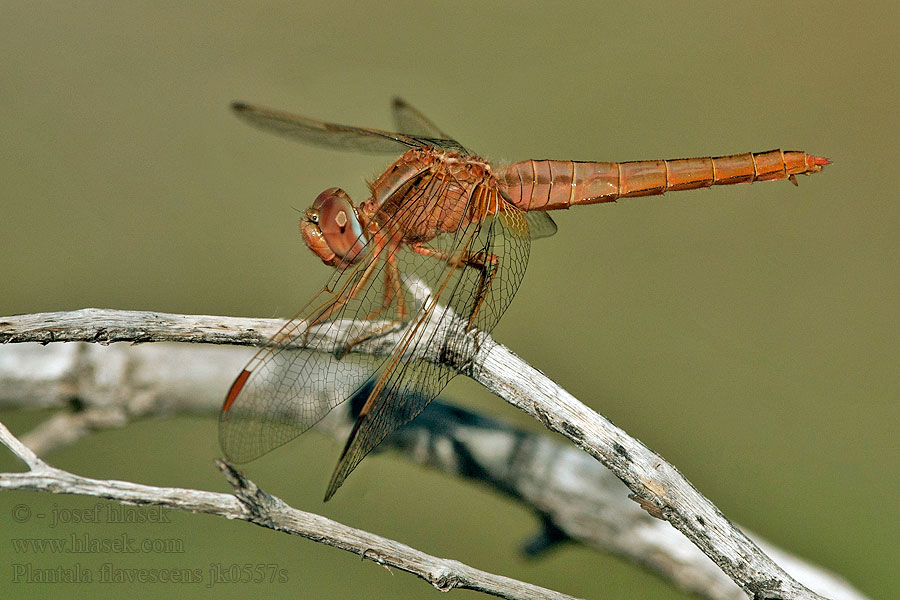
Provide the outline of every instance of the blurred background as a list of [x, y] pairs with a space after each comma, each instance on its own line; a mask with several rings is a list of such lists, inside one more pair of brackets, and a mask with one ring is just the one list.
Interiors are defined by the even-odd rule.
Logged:
[[[900, 154], [898, 34], [893, 4], [759, 2], [725, 10], [721, 3], [581, 3], [549, 7], [544, 3], [360, 3], [335, 0], [325, 3], [0, 3], [0, 182], [0, 315], [96, 307], [259, 317], [290, 317], [331, 274], [304, 246], [297, 229], [299, 215], [325, 187], [341, 186], [357, 199], [391, 159], [312, 148], [255, 131], [229, 114], [228, 102], [239, 99], [343, 123], [390, 129], [389, 99], [400, 94], [464, 144], [491, 159], [634, 160], [795, 148], [831, 157], [835, 164], [796, 187], [782, 181], [626, 200], [554, 214], [560, 233], [534, 244], [526, 280], [494, 336], [562, 386], [671, 461], [729, 517], [783, 547], [843, 575], [872, 597], [897, 597], [900, 544], [898, 447], [900, 335], [900, 203], [890, 161]], [[12, 522], [9, 507], [25, 502], [34, 512], [95, 506], [94, 499], [9, 492], [0, 496], [0, 576], [7, 597], [66, 595], [240, 597], [257, 593], [325, 597], [438, 597], [438, 592], [411, 575], [390, 572], [353, 555], [242, 523], [172, 512], [169, 525], [60, 527]], [[291, 504], [474, 566], [579, 596], [609, 598], [685, 598], [635, 565], [569, 544], [538, 560], [523, 559], [519, 547], [538, 527], [530, 513], [496, 493], [423, 470], [389, 455], [367, 458], [328, 505], [320, 502], [340, 447], [312, 433], [245, 468], [250, 477]], [[215, 417], [211, 415], [145, 421], [97, 435], [47, 457], [52, 464], [86, 476], [228, 491], [211, 461], [219, 455]], [[275, 564], [287, 574], [287, 584], [199, 586], [164, 584], [94, 587], [10, 584], [11, 564], [26, 562], [41, 568], [71, 565], [208, 569], [211, 564]], [[55, 534], [130, 534], [183, 539], [180, 554], [63, 556], [16, 554], [10, 539]], [[469, 381], [457, 377], [443, 397], [526, 427], [541, 427]], [[16, 433], [25, 433], [48, 414], [4, 409], [0, 416]], [[21, 468], [5, 451], [0, 470]]]

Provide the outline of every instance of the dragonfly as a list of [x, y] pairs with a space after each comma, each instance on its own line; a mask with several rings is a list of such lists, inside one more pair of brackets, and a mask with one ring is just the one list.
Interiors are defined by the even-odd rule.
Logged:
[[[800, 151], [777, 150], [712, 157], [624, 162], [587, 162], [567, 160], [526, 160], [502, 167], [468, 150], [409, 104], [396, 98], [392, 106], [396, 132], [331, 123], [241, 102], [232, 103], [233, 113], [253, 126], [308, 143], [335, 149], [400, 155], [379, 177], [368, 183], [369, 197], [357, 206], [341, 188], [331, 187], [319, 194], [300, 222], [301, 235], [309, 249], [334, 270], [326, 285], [256, 353], [230, 386], [220, 413], [219, 438], [225, 457], [236, 463], [248, 462], [301, 435], [343, 401], [362, 391], [367, 394], [327, 487], [325, 501], [329, 500], [363, 458], [396, 429], [414, 419], [475, 354], [480, 346], [470, 343], [476, 332], [492, 332], [523, 280], [532, 240], [553, 235], [558, 229], [547, 211], [669, 192], [760, 181], [788, 180], [797, 185], [796, 175], [818, 173], [830, 160]], [[377, 355], [358, 353], [355, 363], [347, 358], [355, 347], [392, 333], [393, 344]], [[331, 353], [298, 351], [314, 336], [331, 336], [337, 349]], [[426, 360], [426, 355], [454, 360]]]

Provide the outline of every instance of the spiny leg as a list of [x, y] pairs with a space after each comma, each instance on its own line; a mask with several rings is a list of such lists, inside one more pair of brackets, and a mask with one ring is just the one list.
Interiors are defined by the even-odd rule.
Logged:
[[[486, 297], [494, 278], [498, 272], [500, 266], [499, 257], [493, 254], [487, 255], [486, 251], [480, 251], [472, 258], [480, 261], [475, 265], [480, 271], [480, 275], [478, 295], [479, 300], [477, 304], [474, 308], [468, 324], [469, 329], [474, 328], [475, 319]], [[487, 274], [489, 262], [491, 266], [489, 277]]]
[[[488, 254], [483, 250], [474, 253], [467, 250], [463, 251], [461, 255], [455, 256], [451, 253], [420, 244], [409, 245], [413, 251], [421, 255], [445, 261], [456, 267], [463, 267], [474, 268], [480, 271], [479, 282], [475, 297], [475, 303], [468, 320], [467, 326], [470, 330], [474, 325], [478, 313], [483, 303], [486, 299], [487, 293], [499, 269], [499, 257], [493, 254]], [[490, 270], [488, 264], [492, 265]]]
[[383, 300], [381, 305], [366, 316], [364, 320], [372, 320], [379, 315], [392, 304], [395, 297], [398, 302], [398, 315], [402, 317], [406, 315], [405, 301], [400, 284], [399, 268], [396, 265], [396, 255], [390, 252], [386, 257], [384, 288]]
[[385, 273], [385, 283], [384, 298], [381, 306], [366, 316], [365, 321], [372, 320], [392, 305], [395, 298], [397, 302], [397, 318], [367, 332], [348, 342], [341, 350], [337, 357], [342, 359], [356, 345], [390, 330], [407, 320], [408, 314], [400, 280], [400, 273], [396, 263], [396, 254], [388, 254], [386, 258]]

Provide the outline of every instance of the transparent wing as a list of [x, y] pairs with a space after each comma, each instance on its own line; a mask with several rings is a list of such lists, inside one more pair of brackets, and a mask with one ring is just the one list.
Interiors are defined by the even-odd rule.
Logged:
[[541, 211], [529, 211], [525, 213], [525, 219], [527, 220], [531, 239], [539, 239], [553, 236], [557, 231], [557, 225], [547, 212]]
[[[337, 406], [360, 390], [390, 354], [391, 347], [384, 349], [380, 356], [357, 354], [341, 357], [356, 342], [400, 327], [417, 300], [399, 289], [398, 260], [384, 244], [370, 242], [362, 246], [361, 257], [348, 257], [353, 265], [345, 269], [336, 269], [324, 288], [257, 352], [233, 383], [226, 397], [219, 419], [220, 444], [227, 459], [238, 463], [252, 460], [286, 443], [310, 428]], [[316, 352], [303, 349], [310, 342], [321, 342], [333, 352]], [[391, 232], [389, 219], [385, 219], [386, 224], [374, 235], [380, 239]], [[408, 212], [417, 208], [410, 205]]]
[[463, 148], [453, 140], [390, 132], [374, 129], [324, 122], [285, 112], [235, 101], [231, 106], [236, 115], [254, 126], [288, 137], [334, 149], [379, 153], [389, 153], [398, 154], [415, 147], [434, 146], [450, 149]]
[[448, 136], [436, 125], [422, 113], [397, 96], [392, 103], [392, 110], [395, 124], [397, 131], [407, 134], [426, 137], [430, 139], [442, 140], [440, 147], [465, 154], [470, 154], [460, 144]]
[[[325, 287], [252, 358], [229, 389], [219, 420], [220, 444], [226, 457], [236, 463], [250, 461], [290, 441], [310, 428], [334, 408], [361, 388], [387, 357], [368, 354], [354, 354], [337, 361], [335, 353], [311, 351], [300, 347], [311, 341], [322, 340], [338, 350], [352, 339], [389, 322], [391, 317], [356, 323], [357, 315], [366, 315], [382, 302], [378, 287], [384, 279], [384, 270], [374, 273], [367, 269], [382, 262], [373, 249], [361, 263], [343, 272], [336, 272]], [[368, 275], [372, 282], [358, 291], [354, 298], [347, 298], [347, 292], [362, 281]], [[348, 320], [356, 324], [347, 327], [341, 325]], [[328, 320], [317, 323], [325, 315]]]
[[[511, 206], [497, 216], [475, 224], [462, 219], [456, 231], [439, 235], [429, 242], [429, 257], [410, 251], [369, 244], [358, 264], [335, 274], [324, 289], [253, 357], [229, 390], [219, 421], [220, 442], [226, 457], [235, 462], [249, 461], [300, 435], [367, 384], [373, 388], [328, 488], [329, 498], [363, 457], [392, 431], [417, 416], [457, 372], [455, 366], [464, 365], [474, 352], [469, 327], [491, 331], [517, 290], [527, 263], [529, 244], [528, 225], [522, 212]], [[411, 196], [400, 201], [390, 219], [385, 216], [379, 235], [389, 235], [392, 224], [409, 219], [418, 222], [437, 213], [447, 215], [454, 210], [468, 215], [465, 203], [453, 198]], [[396, 340], [382, 355], [314, 352], [297, 348], [309, 340], [326, 339], [335, 349], [350, 348], [366, 338]], [[436, 364], [423, 357], [430, 352], [430, 358], [439, 358]]]
[[429, 119], [416, 109], [399, 97], [395, 97], [392, 102], [392, 111], [397, 131], [403, 132], [407, 134], [420, 135], [435, 138], [449, 138]]
[[[329, 499], [359, 462], [388, 435], [417, 416], [457, 373], [468, 364], [477, 349], [471, 328], [490, 332], [499, 320], [518, 288], [527, 264], [530, 242], [525, 215], [511, 205], [508, 210], [486, 220], [462, 227], [453, 234], [434, 239], [436, 251], [447, 252], [446, 266], [430, 284], [432, 293], [411, 320], [404, 337], [380, 370], [373, 389], [353, 429], [329, 484], [325, 499]], [[426, 348], [439, 362], [419, 358]], [[464, 256], [469, 258], [469, 264], [463, 264], [458, 259]]]

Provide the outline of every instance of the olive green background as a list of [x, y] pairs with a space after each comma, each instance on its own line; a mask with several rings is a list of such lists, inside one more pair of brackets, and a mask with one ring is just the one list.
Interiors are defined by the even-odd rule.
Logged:
[[[389, 99], [400, 94], [472, 149], [494, 159], [634, 160], [758, 151], [779, 147], [828, 155], [835, 163], [796, 188], [785, 182], [720, 188], [579, 208], [557, 215], [558, 236], [534, 243], [528, 274], [495, 336], [578, 397], [667, 458], [731, 518], [795, 553], [841, 573], [874, 598], [898, 597], [900, 552], [898, 440], [900, 381], [900, 207], [897, 178], [900, 23], [894, 3], [758, 2], [722, 9], [722, 3], [371, 3], [335, 0], [325, 3], [121, 3], [0, 3], [0, 315], [95, 307], [246, 316], [290, 316], [330, 274], [303, 245], [297, 230], [298, 215], [324, 187], [343, 186], [356, 200], [390, 159], [307, 147], [253, 130], [229, 114], [228, 103], [237, 98], [338, 122], [390, 128]], [[58, 526], [13, 522], [11, 508], [22, 503], [34, 512], [94, 507], [95, 499], [20, 493], [0, 494], [0, 584], [6, 597], [248, 597], [439, 597], [425, 582], [311, 542], [208, 516], [168, 513], [171, 524]], [[474, 566], [577, 595], [606, 599], [686, 597], [638, 567], [570, 544], [533, 562], [522, 558], [518, 547], [537, 527], [529, 512], [492, 492], [382, 456], [366, 459], [331, 503], [320, 503], [339, 445], [313, 433], [246, 468], [256, 481], [292, 504]], [[88, 476], [227, 491], [211, 462], [218, 454], [215, 417], [211, 415], [146, 421], [101, 433], [47, 457], [52, 464]], [[285, 571], [288, 583], [77, 586], [11, 583], [12, 563], [97, 567], [107, 562], [119, 567], [208, 569], [210, 565], [272, 564]], [[184, 553], [60, 555], [15, 552], [13, 538], [82, 535], [180, 538]], [[460, 377], [445, 390], [445, 397], [537, 430], [540, 426]], [[47, 415], [4, 409], [0, 418], [21, 434]], [[4, 451], [0, 470], [20, 468]]]

